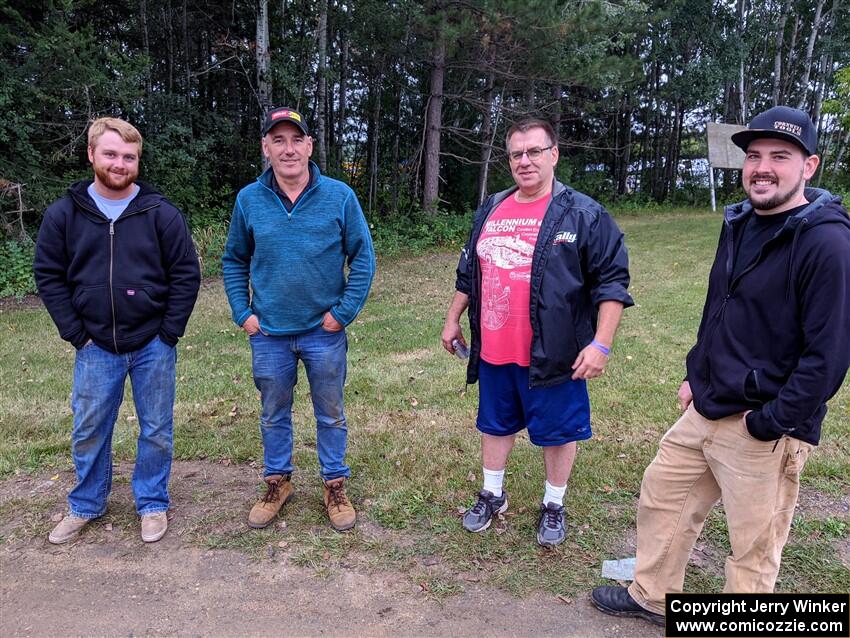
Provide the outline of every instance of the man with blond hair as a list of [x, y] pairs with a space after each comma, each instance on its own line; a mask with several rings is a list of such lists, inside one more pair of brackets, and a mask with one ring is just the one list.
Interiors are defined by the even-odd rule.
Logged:
[[137, 128], [118, 118], [99, 118], [91, 124], [88, 134], [88, 157], [95, 179], [76, 182], [45, 211], [37, 241], [34, 268], [39, 293], [62, 338], [76, 348], [72, 395], [73, 424], [72, 454], [78, 481], [67, 497], [70, 511], [47, 537], [52, 544], [63, 544], [75, 538], [88, 522], [105, 514], [112, 481], [112, 434], [123, 395], [126, 376], [130, 377], [139, 428], [137, 456], [132, 481], [136, 509], [141, 518], [142, 541], [157, 542], [167, 530], [168, 490], [173, 444], [173, 407], [175, 391], [176, 343], [184, 331], [199, 291], [201, 273], [189, 230], [181, 212], [153, 187], [137, 180], [143, 140]]

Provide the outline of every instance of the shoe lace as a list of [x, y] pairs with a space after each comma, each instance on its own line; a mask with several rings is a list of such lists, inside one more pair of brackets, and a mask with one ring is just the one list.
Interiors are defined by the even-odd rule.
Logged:
[[542, 512], [544, 526], [550, 529], [558, 529], [560, 525], [560, 517], [561, 511], [547, 507]]
[[471, 512], [477, 516], [484, 514], [491, 505], [487, 497], [486, 498], [483, 494], [479, 494], [478, 500], [475, 505], [471, 508]]
[[277, 500], [279, 495], [281, 481], [276, 481], [272, 482], [267, 482], [267, 490], [266, 494], [262, 497], [262, 502], [267, 503], [273, 502]]
[[333, 506], [340, 508], [349, 504], [342, 482], [338, 484], [328, 486], [330, 499]]

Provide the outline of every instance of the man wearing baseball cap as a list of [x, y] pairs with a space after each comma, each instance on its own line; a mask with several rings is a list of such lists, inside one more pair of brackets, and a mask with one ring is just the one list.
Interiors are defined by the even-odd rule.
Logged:
[[234, 322], [246, 331], [251, 347], [254, 382], [261, 395], [262, 410], [260, 426], [264, 450], [264, 479], [266, 492], [250, 511], [247, 524], [254, 529], [269, 526], [293, 492], [290, 477], [293, 470], [293, 439], [291, 411], [299, 358], [303, 362], [309, 383], [317, 430], [316, 440], [326, 508], [332, 527], [340, 532], [355, 526], [356, 514], [345, 492], [345, 482], [351, 471], [346, 463], [347, 429], [343, 405], [347, 344], [345, 327], [355, 319], [365, 303], [376, 267], [369, 229], [354, 191], [344, 183], [321, 174], [318, 166], [309, 160], [314, 146], [302, 113], [283, 106], [267, 113], [262, 128], [262, 151], [271, 166], [237, 195], [223, 259], [223, 278]]
[[634, 582], [628, 587], [602, 586], [593, 590], [591, 600], [602, 611], [613, 615], [639, 617], [664, 625], [665, 593], [681, 593], [690, 552], [713, 505], [722, 498], [732, 551], [725, 564], [726, 592], [772, 593], [797, 500], [800, 473], [810, 452], [819, 442], [827, 401], [839, 390], [850, 363], [850, 221], [839, 197], [805, 185], [818, 168], [817, 132], [807, 113], [780, 105], [756, 116], [747, 129], [732, 135], [732, 141], [746, 153], [742, 176], [747, 200], [727, 207], [696, 343], [686, 358], [687, 375], [677, 394], [683, 415], [663, 437], [656, 456], [644, 473], [637, 518], [637, 559]]

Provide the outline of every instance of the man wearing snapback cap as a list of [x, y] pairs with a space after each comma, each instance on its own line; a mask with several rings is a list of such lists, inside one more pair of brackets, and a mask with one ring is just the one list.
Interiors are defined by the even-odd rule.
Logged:
[[687, 357], [687, 374], [677, 396], [684, 414], [662, 439], [657, 455], [644, 473], [637, 518], [637, 560], [634, 581], [630, 587], [598, 586], [590, 598], [599, 609], [612, 615], [641, 617], [663, 625], [666, 593], [681, 593], [690, 552], [713, 505], [722, 497], [732, 552], [725, 562], [725, 592], [772, 593], [798, 496], [800, 472], [812, 448], [818, 444], [827, 401], [839, 390], [850, 363], [850, 221], [839, 197], [805, 185], [818, 168], [817, 133], [807, 113], [780, 105], [756, 116], [747, 129], [732, 135], [732, 141], [746, 153], [742, 176], [747, 201], [727, 207], [696, 343]]
[[290, 481], [293, 465], [292, 403], [299, 359], [305, 364], [317, 428], [316, 438], [325, 505], [332, 527], [339, 531], [354, 527], [356, 515], [343, 487], [351, 472], [346, 464], [347, 429], [343, 406], [347, 343], [345, 328], [360, 312], [368, 294], [375, 269], [375, 259], [369, 229], [354, 191], [344, 183], [321, 174], [318, 166], [309, 160], [314, 146], [302, 113], [282, 106], [267, 113], [262, 128], [262, 151], [271, 166], [237, 195], [222, 263], [225, 288], [234, 322], [246, 331], [251, 345], [254, 382], [261, 395], [262, 410], [260, 426], [263, 441], [265, 494], [251, 509], [247, 522], [252, 529], [269, 526], [293, 491]]

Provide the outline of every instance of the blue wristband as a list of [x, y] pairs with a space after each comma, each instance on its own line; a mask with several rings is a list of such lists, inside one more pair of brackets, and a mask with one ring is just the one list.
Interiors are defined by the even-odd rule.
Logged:
[[606, 356], [608, 356], [610, 352], [610, 348], [605, 346], [594, 339], [592, 340], [590, 345], [594, 346], [596, 348]]

